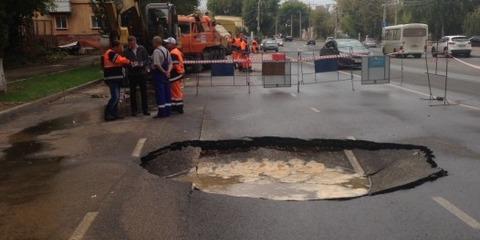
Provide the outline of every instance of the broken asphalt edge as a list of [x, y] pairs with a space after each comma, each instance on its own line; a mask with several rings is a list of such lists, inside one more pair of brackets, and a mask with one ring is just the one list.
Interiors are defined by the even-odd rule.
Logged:
[[88, 88], [101, 82], [104, 78], [100, 78], [68, 89], [48, 96], [29, 102], [10, 108], [0, 112], [0, 124], [3, 124], [13, 120], [21, 114], [36, 108], [41, 105], [53, 102], [67, 95], [82, 89]]
[[[374, 192], [369, 193], [370, 196], [389, 193], [401, 190], [411, 189], [424, 183], [434, 181], [441, 177], [448, 176], [448, 171], [440, 168], [434, 160], [435, 157], [432, 150], [425, 146], [408, 144], [388, 143], [380, 143], [371, 141], [361, 140], [335, 139], [304, 139], [285, 137], [266, 136], [264, 137], [245, 137], [240, 139], [220, 140], [195, 140], [176, 142], [153, 151], [147, 154], [141, 158], [141, 166], [145, 168], [149, 162], [153, 160], [158, 156], [169, 151], [177, 151], [187, 147], [198, 147], [203, 150], [222, 149], [245, 149], [255, 147], [272, 147], [278, 149], [285, 149], [287, 145], [290, 148], [301, 148], [306, 146], [315, 147], [319, 150], [328, 150], [333, 151], [362, 149], [365, 150], [398, 149], [409, 150], [418, 150], [422, 152], [431, 168], [435, 168], [439, 170], [429, 175], [408, 183]], [[353, 198], [339, 199], [332, 200], [348, 200]]]

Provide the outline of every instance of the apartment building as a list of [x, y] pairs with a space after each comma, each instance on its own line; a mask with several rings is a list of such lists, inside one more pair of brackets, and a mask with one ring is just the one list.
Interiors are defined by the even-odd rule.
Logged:
[[54, 0], [55, 6], [50, 10], [48, 14], [44, 14], [36, 13], [33, 19], [33, 28], [35, 36], [40, 38], [44, 37], [54, 39], [59, 44], [82, 40], [90, 42], [95, 42], [100, 40], [100, 27], [101, 21], [95, 17], [90, 4], [92, 0]]

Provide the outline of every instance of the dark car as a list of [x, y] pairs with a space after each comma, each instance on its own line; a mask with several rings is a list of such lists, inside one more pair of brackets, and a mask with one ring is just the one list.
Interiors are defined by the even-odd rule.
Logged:
[[316, 41], [314, 40], [308, 40], [306, 44], [307, 45], [311, 45], [312, 46], [316, 45]]
[[474, 47], [480, 47], [480, 36], [474, 36], [470, 38], [471, 46]]
[[279, 50], [278, 44], [276, 40], [272, 39], [267, 39], [269, 40], [264, 40], [261, 44], [261, 49], [265, 52], [271, 50], [269, 51], [274, 51], [278, 52]]
[[320, 51], [321, 56], [333, 55], [337, 55], [341, 54], [345, 56], [339, 58], [338, 62], [340, 67], [345, 68], [357, 68], [361, 67], [362, 57], [370, 55], [370, 51], [359, 41], [355, 39], [336, 39], [327, 41]]
[[291, 36], [286, 36], [285, 39], [285, 41], [289, 42], [293, 41], [293, 37]]

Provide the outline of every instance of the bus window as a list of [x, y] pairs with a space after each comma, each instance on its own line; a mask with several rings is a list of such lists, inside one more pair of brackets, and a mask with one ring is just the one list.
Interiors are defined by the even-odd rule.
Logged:
[[426, 29], [422, 28], [408, 28], [403, 30], [403, 36], [406, 37], [424, 37], [428, 34], [426, 34]]

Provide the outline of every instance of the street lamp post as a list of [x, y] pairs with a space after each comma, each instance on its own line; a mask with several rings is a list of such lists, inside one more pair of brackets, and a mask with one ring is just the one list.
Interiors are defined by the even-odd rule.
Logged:
[[259, 0], [257, 6], [257, 36], [260, 32], [260, 12], [261, 4], [262, 0]]

